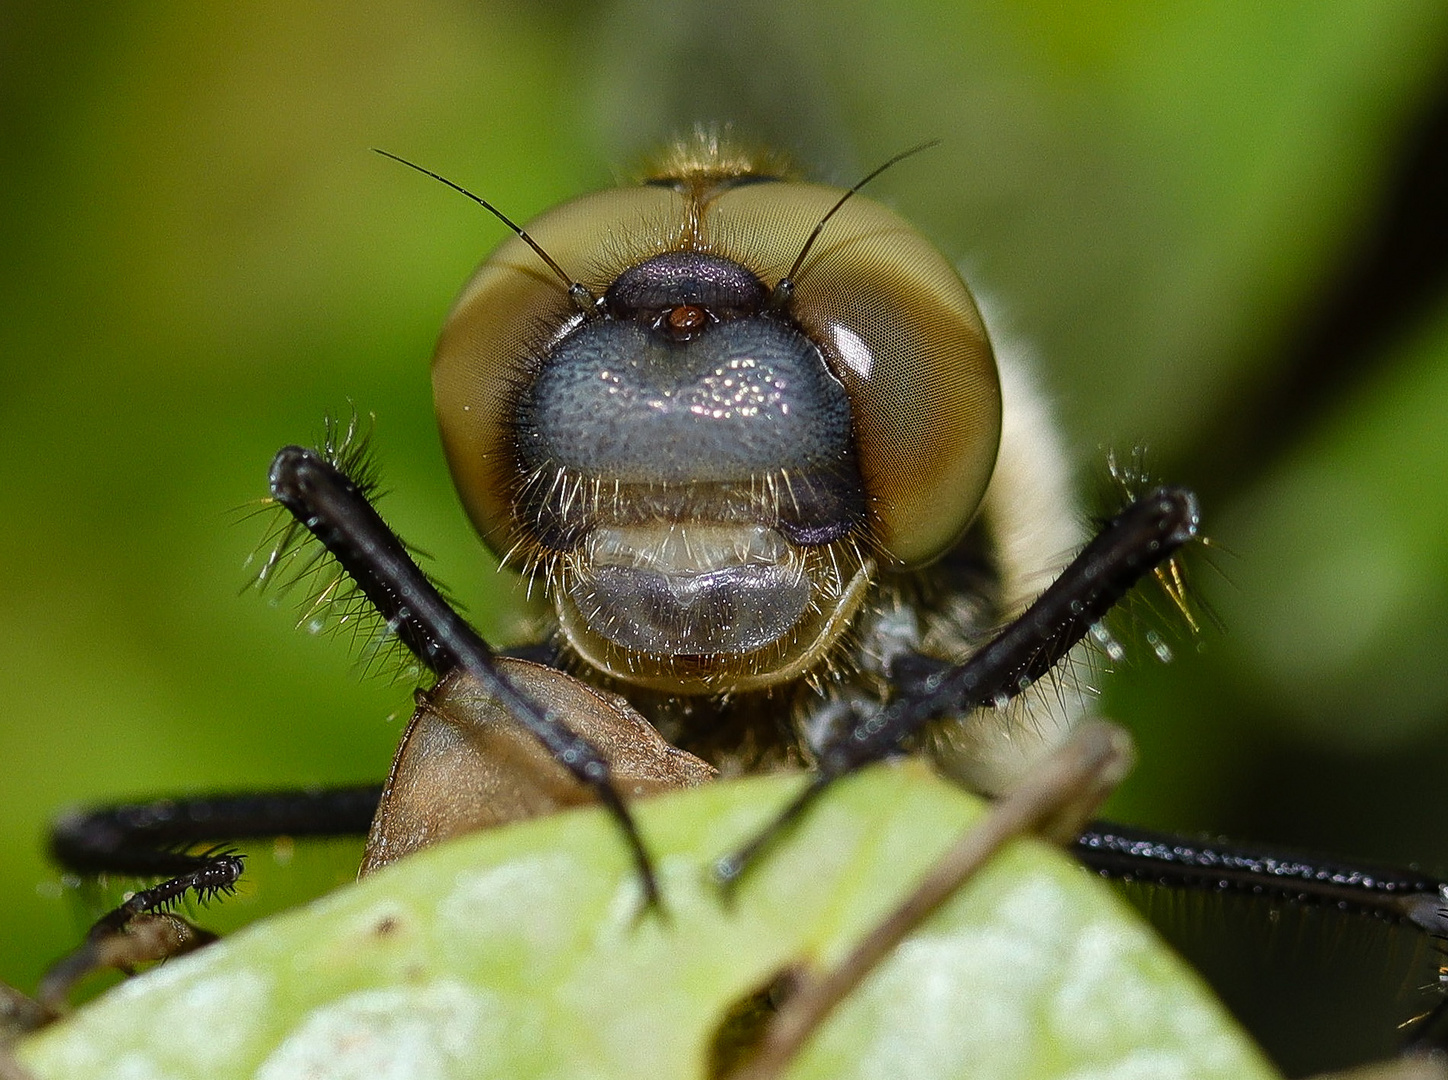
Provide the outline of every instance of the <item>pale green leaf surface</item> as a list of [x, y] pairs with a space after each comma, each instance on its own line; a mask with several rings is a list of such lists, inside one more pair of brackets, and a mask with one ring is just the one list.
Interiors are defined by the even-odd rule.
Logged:
[[[797, 834], [749, 878], [734, 907], [724, 905], [703, 869], [765, 819], [798, 785], [798, 778], [772, 777], [709, 786], [644, 804], [638, 811], [659, 868], [671, 918], [636, 920], [639, 891], [611, 822], [598, 812], [568, 814], [506, 828], [426, 852], [293, 913], [271, 919], [122, 986], [21, 1048], [39, 1078], [280, 1078], [701, 1077], [711, 1033], [730, 1004], [794, 961], [833, 964], [982, 810], [979, 804], [915, 764], [880, 767], [842, 784]], [[1272, 1074], [1186, 967], [1106, 888], [1059, 853], [1024, 842], [1009, 850], [885, 963], [828, 1023], [790, 1075], [1009, 1078], [1069, 1077], [1250, 1078]]]

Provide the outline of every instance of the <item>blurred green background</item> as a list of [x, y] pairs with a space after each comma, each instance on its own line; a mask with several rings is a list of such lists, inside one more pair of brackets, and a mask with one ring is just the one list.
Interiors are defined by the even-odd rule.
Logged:
[[[426, 362], [452, 295], [502, 230], [455, 195], [367, 151], [378, 145], [448, 174], [522, 218], [620, 175], [641, 151], [697, 120], [724, 121], [789, 149], [825, 179], [847, 182], [900, 148], [937, 136], [941, 147], [884, 175], [873, 188], [959, 260], [1009, 338], [1030, 342], [1089, 484], [1107, 449], [1147, 445], [1156, 472], [1200, 490], [1217, 552], [1196, 581], [1223, 624], [1160, 666], [1140, 648], [1109, 686], [1106, 709], [1137, 733], [1143, 761], [1114, 806], [1123, 819], [1240, 835], [1448, 871], [1448, 220], [1448, 9], [1439, 0], [1027, 3], [384, 3], [295, 5], [138, 2], [91, 8], [16, 0], [0, 11], [0, 881], [0, 977], [29, 990], [46, 962], [72, 946], [100, 899], [65, 890], [43, 856], [45, 822], [64, 804], [153, 794], [380, 778], [410, 706], [409, 687], [356, 679], [344, 645], [294, 631], [290, 609], [239, 594], [261, 527], [234, 512], [260, 496], [275, 448], [314, 437], [326, 411], [375, 411], [388, 515], [495, 638], [518, 633], [517, 599], [473, 539], [451, 493], [433, 428]], [[1173, 932], [1234, 919], [1249, 944], [1232, 999], [1297, 1070], [1390, 1047], [1436, 957], [1410, 942], [1319, 918], [1273, 933], [1276, 918], [1216, 901], [1151, 902]], [[289, 851], [255, 852], [256, 883], [205, 920], [226, 927], [351, 875], [356, 850]]]

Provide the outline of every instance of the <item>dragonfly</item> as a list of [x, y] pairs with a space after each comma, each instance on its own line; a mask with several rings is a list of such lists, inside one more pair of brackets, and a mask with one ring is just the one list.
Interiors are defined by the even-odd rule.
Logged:
[[[595, 800], [613, 817], [650, 909], [668, 902], [630, 803], [638, 796], [762, 770], [807, 769], [811, 778], [768, 827], [713, 867], [721, 888], [730, 888], [842, 778], [871, 763], [913, 751], [971, 790], [1008, 800], [1087, 724], [1092, 708], [1083, 651], [1120, 652], [1102, 620], [1145, 579], [1191, 617], [1177, 555], [1200, 540], [1200, 510], [1190, 490], [1142, 484], [1138, 469], [1116, 466], [1125, 505], [1085, 536], [1058, 433], [1020, 358], [994, 349], [974, 299], [954, 268], [917, 230], [859, 190], [908, 150], [845, 191], [803, 181], [775, 155], [750, 153], [707, 131], [664, 152], [639, 184], [572, 200], [523, 227], [466, 191], [513, 231], [466, 286], [443, 331], [432, 370], [443, 443], [464, 505], [485, 542], [552, 604], [553, 622], [543, 639], [505, 655], [466, 624], [376, 512], [369, 462], [354, 425], [332, 432], [319, 449], [284, 448], [273, 462], [269, 486], [285, 517], [260, 575], [315, 577], [308, 541], [319, 541], [337, 569], [318, 589], [312, 610], [364, 605], [437, 681], [420, 699], [386, 784], [319, 792], [271, 792], [105, 807], [63, 817], [52, 839], [57, 859], [72, 870], [167, 876], [101, 918], [82, 947], [51, 970], [39, 996], [51, 1008], [97, 966], [129, 967], [205, 945], [211, 935], [173, 911], [177, 899], [229, 892], [245, 867], [240, 853], [192, 846], [237, 838], [368, 833], [363, 875], [449, 837]], [[1434, 878], [1095, 823], [1071, 830], [1075, 855], [1104, 874], [1174, 886], [1242, 890], [1364, 910], [1440, 935], [1446, 886]], [[1436, 1009], [1419, 1030], [1434, 1040], [1443, 1022]]]

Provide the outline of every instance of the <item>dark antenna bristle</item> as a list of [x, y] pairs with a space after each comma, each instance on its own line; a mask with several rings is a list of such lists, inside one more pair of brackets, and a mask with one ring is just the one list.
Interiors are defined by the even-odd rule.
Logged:
[[940, 140], [933, 139], [896, 154], [858, 181], [838, 199], [836, 203], [823, 215], [806, 240], [789, 271], [776, 286], [776, 295], [787, 299], [793, 288], [793, 281], [798, 274], [814, 244], [828, 222], [843, 206], [852, 197], [883, 172], [907, 158], [939, 144]]
[[588, 288], [568, 274], [525, 230], [490, 202], [448, 178], [404, 158], [379, 148], [372, 148], [376, 153], [410, 168], [439, 182], [463, 195], [488, 211], [531, 248], [548, 267], [564, 284], [572, 301], [586, 314], [593, 312], [597, 305], [597, 299]]

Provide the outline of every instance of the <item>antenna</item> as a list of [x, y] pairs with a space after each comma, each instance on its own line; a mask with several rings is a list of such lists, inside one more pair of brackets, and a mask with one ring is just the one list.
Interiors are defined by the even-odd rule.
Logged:
[[[571, 300], [585, 315], [593, 313], [597, 307], [597, 299], [587, 287], [570, 276], [526, 231], [490, 202], [449, 179], [402, 157], [378, 148], [372, 148], [376, 153], [410, 168], [443, 184], [478, 204], [508, 227], [517, 237], [527, 244], [565, 285]], [[876, 170], [867, 180], [882, 170]]]
[[795, 278], [801, 269], [808, 255], [827, 222], [841, 209], [844, 204], [867, 184], [888, 169], [905, 159], [939, 144], [940, 139], [933, 139], [896, 154], [872, 171], [846, 191], [821, 218], [807, 239], [788, 273], [776, 285], [771, 299], [774, 306], [782, 306], [792, 295]]

